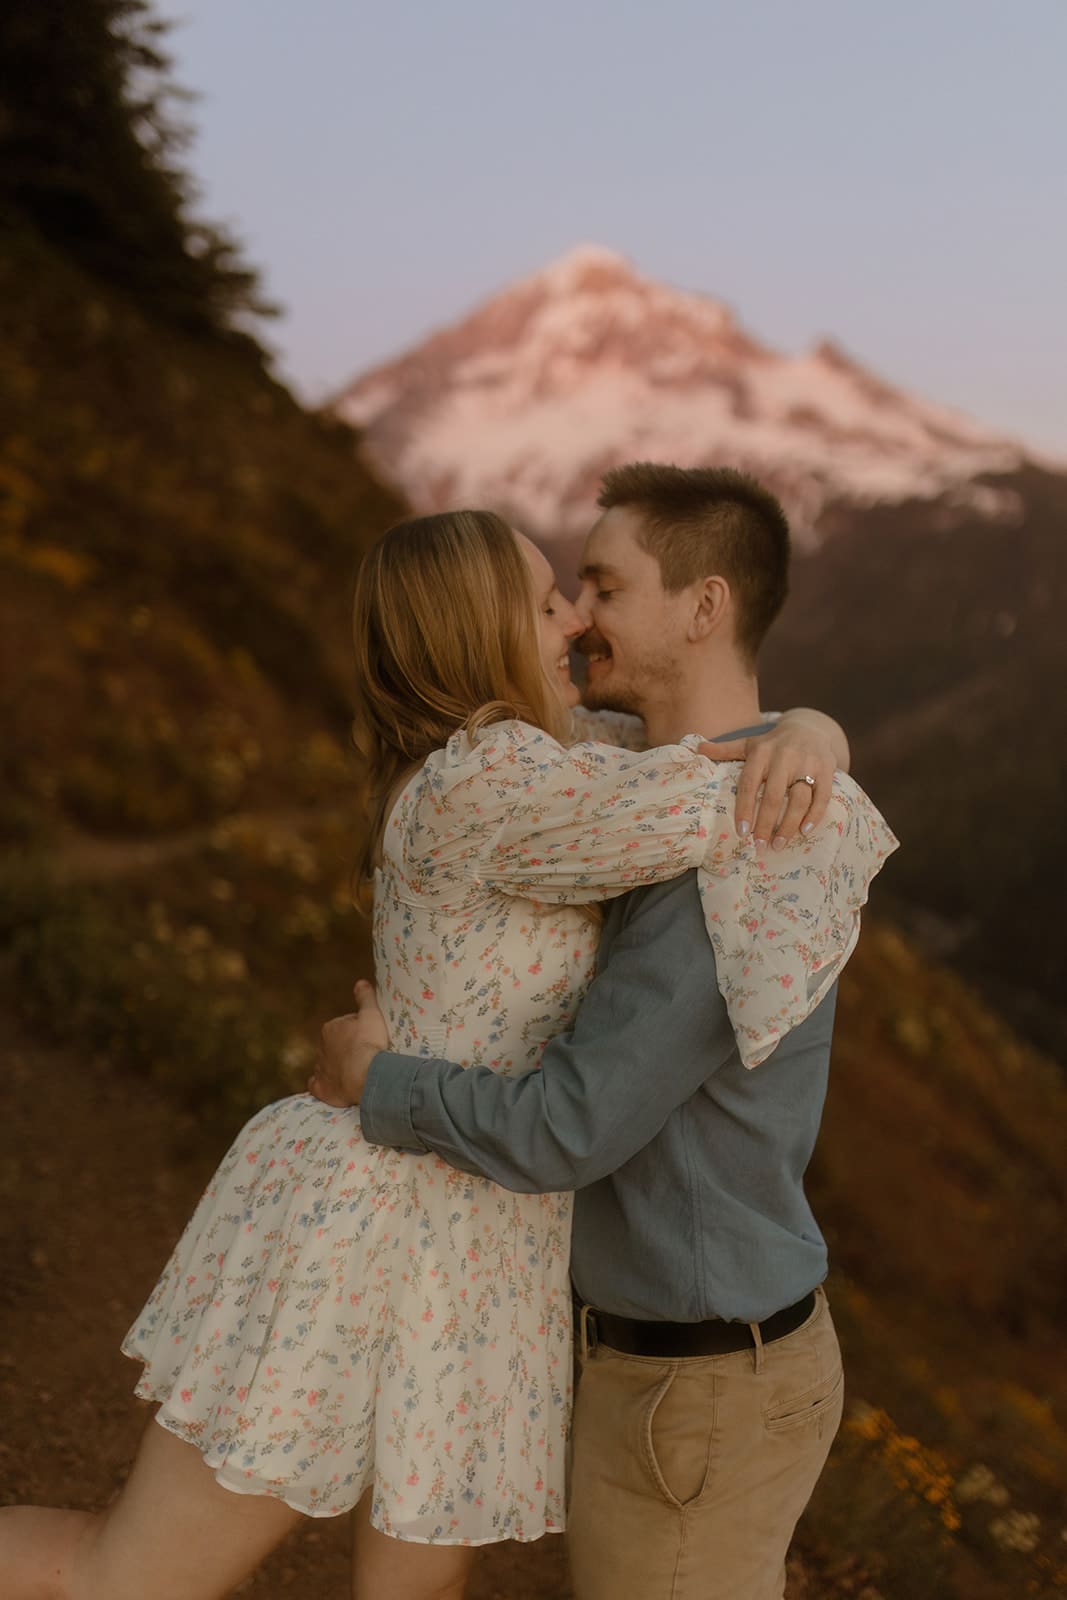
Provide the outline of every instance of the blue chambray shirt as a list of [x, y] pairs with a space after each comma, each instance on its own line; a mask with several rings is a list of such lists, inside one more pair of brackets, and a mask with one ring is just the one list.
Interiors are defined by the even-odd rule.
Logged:
[[374, 1143], [437, 1153], [451, 1164], [521, 1193], [575, 1189], [571, 1275], [579, 1297], [609, 1312], [652, 1320], [761, 1320], [800, 1299], [826, 1277], [827, 1249], [804, 1193], [803, 1179], [816, 1139], [826, 1093], [835, 991], [753, 1071], [743, 1067], [719, 990], [694, 871], [669, 883], [638, 889], [609, 903], [601, 936], [596, 975], [572, 1028], [546, 1045], [540, 1070], [509, 1080], [485, 1068], [383, 1052], [374, 1059], [360, 1110], [363, 1133]]

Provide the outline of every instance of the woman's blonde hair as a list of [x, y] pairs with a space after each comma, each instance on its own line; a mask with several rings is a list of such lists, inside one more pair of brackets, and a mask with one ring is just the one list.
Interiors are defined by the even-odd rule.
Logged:
[[357, 578], [354, 607], [357, 707], [352, 735], [366, 769], [368, 829], [358, 872], [369, 878], [377, 853], [387, 806], [401, 777], [462, 728], [470, 731], [515, 716], [564, 739], [570, 716], [541, 664], [537, 604], [530, 572], [510, 526], [493, 512], [461, 510], [407, 520], [390, 528], [365, 556]]

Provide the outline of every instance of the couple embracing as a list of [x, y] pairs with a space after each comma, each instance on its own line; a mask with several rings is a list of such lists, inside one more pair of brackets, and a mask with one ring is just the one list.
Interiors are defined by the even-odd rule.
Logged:
[[[159, 1404], [125, 1488], [102, 1516], [22, 1507], [0, 1513], [0, 1561], [11, 1600], [204, 1600], [230, 1592], [302, 1517], [354, 1513], [353, 1595], [359, 1600], [460, 1600], [476, 1545], [567, 1530], [576, 1600], [778, 1600], [789, 1538], [824, 1463], [841, 1414], [841, 1363], [825, 1297], [826, 1249], [802, 1190], [825, 1095], [836, 978], [854, 945], [868, 884], [896, 843], [872, 804], [844, 774], [848, 744], [829, 718], [797, 711], [771, 722], [760, 713], [755, 657], [786, 595], [790, 538], [779, 503], [753, 480], [732, 471], [637, 464], [608, 473], [583, 557], [578, 606], [563, 599], [545, 557], [492, 513], [459, 511], [392, 528], [363, 560], [356, 590], [357, 735], [374, 791], [364, 867], [373, 879], [377, 991], [357, 990], [358, 1011], [327, 1025], [311, 1091], [268, 1107], [241, 1130], [123, 1346], [144, 1365], [137, 1393]], [[589, 665], [583, 710], [568, 672], [568, 646], [579, 637]], [[572, 1325], [581, 1373], [571, 1419]]]

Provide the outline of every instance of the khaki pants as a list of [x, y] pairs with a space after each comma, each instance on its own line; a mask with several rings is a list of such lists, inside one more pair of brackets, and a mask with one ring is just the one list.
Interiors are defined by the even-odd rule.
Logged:
[[667, 1360], [624, 1355], [602, 1345], [583, 1356], [574, 1416], [568, 1543], [576, 1600], [782, 1600], [786, 1554], [793, 1531], [822, 1470], [842, 1414], [843, 1378], [839, 1346], [822, 1289], [810, 1319], [792, 1334], [754, 1350], [720, 1356]]

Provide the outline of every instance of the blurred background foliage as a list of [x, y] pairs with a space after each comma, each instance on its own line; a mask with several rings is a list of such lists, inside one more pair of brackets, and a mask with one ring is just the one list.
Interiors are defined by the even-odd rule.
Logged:
[[73, 6], [60, 0], [15, 1], [0, 17], [0, 189], [5, 207], [15, 210], [95, 279], [131, 294], [158, 319], [191, 332], [209, 333], [231, 342], [240, 338], [240, 323], [269, 311], [260, 294], [257, 272], [243, 260], [239, 246], [227, 232], [194, 216], [195, 190], [181, 160], [189, 133], [181, 115], [185, 97], [173, 82], [165, 41], [167, 26], [143, 0], [93, 0]]

